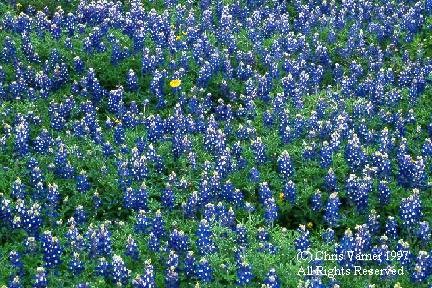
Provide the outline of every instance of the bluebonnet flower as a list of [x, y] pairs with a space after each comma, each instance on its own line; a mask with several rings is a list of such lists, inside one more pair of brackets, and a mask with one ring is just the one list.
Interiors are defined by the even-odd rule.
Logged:
[[22, 276], [24, 273], [24, 268], [21, 256], [17, 251], [11, 251], [9, 254], [9, 260], [11, 265], [18, 274]]
[[161, 139], [164, 134], [165, 130], [164, 124], [163, 121], [159, 115], [150, 115], [147, 120], [146, 125], [148, 130], [147, 139], [152, 143], [156, 142], [156, 141]]
[[171, 267], [177, 268], [179, 264], [179, 257], [174, 250], [170, 250], [167, 261], [166, 260], [166, 265], [168, 268]]
[[61, 256], [63, 251], [61, 247], [60, 246], [59, 240], [57, 237], [53, 236], [52, 235], [50, 231], [45, 231], [42, 236], [41, 239], [43, 255], [43, 258], [45, 267], [50, 268], [54, 267], [60, 264], [61, 262]]
[[372, 209], [369, 214], [367, 223], [369, 230], [372, 234], [376, 234], [380, 231], [381, 227], [380, 220], [380, 215], [378, 215], [375, 209]]
[[86, 212], [85, 214], [84, 207], [82, 205], [78, 205], [75, 210], [74, 213], [74, 219], [75, 219], [77, 224], [80, 225], [86, 223], [87, 217]]
[[145, 211], [140, 209], [136, 217], [135, 231], [138, 233], [142, 233], [143, 234], [147, 233], [150, 228], [152, 224], [152, 219], [148, 217]]
[[95, 228], [91, 225], [86, 233], [86, 237], [88, 240], [88, 244], [89, 254], [92, 258], [104, 256], [110, 256], [112, 252], [111, 239], [111, 233], [108, 229], [105, 224], [101, 224]]
[[63, 110], [62, 103], [58, 104], [60, 103], [51, 102], [49, 108], [50, 122], [51, 126], [54, 130], [61, 131], [64, 129], [67, 122], [67, 111]]
[[359, 212], [364, 212], [368, 205], [369, 195], [372, 190], [372, 181], [370, 177], [366, 175], [364, 178], [359, 178], [354, 174], [350, 174], [349, 178], [347, 179], [346, 184], [347, 195], [356, 206]]
[[132, 235], [128, 235], [127, 241], [125, 249], [125, 255], [129, 256], [130, 257], [134, 260], [138, 260], [140, 255], [140, 254], [137, 243], [136, 242], [132, 237]]
[[8, 286], [6, 287], [11, 288], [21, 288], [23, 287], [21, 283], [20, 277], [17, 275], [15, 276], [10, 280]]
[[284, 179], [288, 179], [290, 177], [294, 174], [294, 170], [291, 159], [288, 152], [285, 150], [284, 150], [277, 160], [278, 170]]
[[289, 181], [285, 183], [283, 193], [283, 199], [289, 201], [293, 206], [296, 202], [297, 196], [297, 190], [294, 182], [290, 180]]
[[159, 252], [161, 249], [161, 241], [159, 237], [157, 236], [152, 232], [150, 232], [148, 240], [148, 246], [150, 250], [151, 251], [155, 252]]
[[357, 171], [363, 167], [365, 163], [365, 159], [366, 157], [357, 135], [353, 133], [348, 141], [345, 152], [345, 157], [349, 166], [352, 172]]
[[147, 158], [143, 155], [135, 157], [133, 157], [131, 165], [131, 170], [133, 178], [137, 181], [144, 181], [147, 176], [149, 171], [147, 162]]
[[334, 242], [335, 237], [335, 233], [333, 229], [331, 228], [327, 228], [322, 234], [322, 239], [328, 243], [332, 242], [333, 240]]
[[[316, 158], [317, 156], [316, 146], [315, 142], [312, 142], [311, 145], [310, 145], [304, 141], [303, 142], [304, 149], [303, 150], [302, 157], [306, 160], [311, 160]], [[326, 165], [328, 164], [324, 164], [322, 165]]]
[[263, 114], [263, 118], [262, 120], [265, 126], [271, 127], [274, 123], [274, 118], [272, 113], [271, 110], [266, 110]]
[[255, 161], [257, 165], [261, 165], [265, 163], [267, 161], [266, 150], [261, 138], [258, 137], [256, 140], [252, 140], [251, 147], [254, 154]]
[[309, 249], [311, 244], [310, 241], [309, 237], [310, 233], [309, 230], [307, 230], [305, 225], [299, 225], [299, 227], [297, 230], [298, 233], [300, 233], [298, 237], [296, 239], [294, 243], [295, 247], [295, 249], [303, 252]]
[[253, 278], [252, 270], [250, 266], [247, 262], [243, 261], [241, 262], [240, 262], [238, 267], [237, 270], [237, 285], [242, 286], [248, 285], [252, 280]]
[[84, 270], [84, 265], [83, 261], [81, 261], [78, 253], [74, 252], [72, 257], [70, 261], [69, 262], [69, 269], [73, 275], [77, 275], [81, 274]]
[[196, 263], [195, 268], [195, 273], [194, 273], [198, 279], [202, 282], [207, 283], [213, 281], [213, 270], [206, 258], [202, 258]]
[[398, 235], [398, 225], [394, 217], [390, 216], [388, 216], [385, 226], [385, 235], [390, 239], [396, 240]]
[[142, 72], [143, 74], [147, 74], [152, 71], [153, 65], [154, 67], [156, 63], [155, 55], [150, 55], [150, 51], [148, 47], [145, 47], [143, 50], [142, 63]]
[[379, 201], [381, 205], [388, 205], [390, 202], [391, 195], [391, 191], [387, 185], [387, 181], [383, 180], [379, 182], [378, 187], [378, 191]]
[[335, 252], [339, 254], [343, 254], [344, 256], [343, 258], [338, 260], [338, 264], [342, 267], [352, 267], [354, 263], [355, 259], [351, 260], [348, 256], [349, 251], [354, 251], [354, 242], [355, 240], [350, 229], [347, 229], [339, 243], [337, 243], [335, 248]]
[[416, 283], [420, 283], [426, 281], [431, 274], [432, 274], [431, 267], [431, 258], [428, 252], [424, 251], [419, 251], [419, 253], [415, 261], [415, 265], [412, 273], [411, 276], [412, 281]]
[[324, 218], [327, 223], [329, 226], [333, 227], [337, 226], [340, 219], [340, 213], [339, 211], [341, 203], [339, 199], [338, 194], [337, 192], [333, 192], [335, 193], [330, 194], [329, 199], [326, 205], [325, 210]]
[[235, 187], [231, 182], [230, 180], [227, 180], [222, 186], [221, 192], [223, 200], [224, 199], [225, 199], [229, 201], [233, 201], [237, 200], [241, 201], [243, 199], [236, 199], [236, 195], [239, 190], [235, 188]]
[[162, 214], [160, 210], [157, 210], [154, 217], [152, 225], [152, 231], [155, 235], [155, 236], [159, 238], [165, 235], [166, 234], [165, 227], [165, 222], [162, 216]]
[[127, 47], [122, 47], [117, 43], [113, 43], [111, 57], [110, 63], [114, 66], [117, 66], [120, 62], [126, 58], [129, 52]]
[[73, 60], [74, 64], [74, 68], [77, 73], [80, 74], [83, 72], [84, 72], [85, 66], [84, 61], [81, 60], [79, 56], [75, 56]]
[[196, 239], [196, 244], [198, 249], [201, 254], [206, 255], [212, 253], [216, 251], [216, 247], [214, 243], [213, 244], [212, 233], [209, 223], [206, 219], [202, 219], [199, 224], [198, 230], [196, 231], [197, 241]]
[[119, 187], [122, 191], [123, 191], [127, 190], [125, 189], [131, 186], [132, 180], [130, 177], [131, 176], [131, 172], [128, 163], [129, 165], [128, 161], [118, 161], [117, 164], [117, 168], [118, 180], [117, 180]]
[[166, 75], [166, 70], [161, 71], [157, 69], [153, 72], [153, 77], [150, 83], [150, 90], [152, 93], [157, 99], [157, 108], [161, 109], [165, 107], [166, 103], [166, 101], [163, 89], [163, 80]]
[[180, 205], [182, 206], [183, 213], [185, 216], [186, 217], [191, 218], [195, 216], [196, 212], [198, 207], [197, 207], [199, 199], [198, 200], [198, 195], [197, 191], [193, 191], [186, 201], [188, 202], [184, 202]]
[[113, 255], [113, 258], [111, 266], [112, 266], [112, 278], [114, 283], [119, 286], [127, 284], [129, 279], [130, 271], [127, 269], [123, 260], [120, 256], [116, 255]]
[[312, 196], [310, 200], [311, 208], [314, 211], [319, 211], [323, 208], [322, 197], [321, 193], [319, 190], [315, 190], [317, 191]]
[[273, 267], [267, 274], [265, 279], [264, 280], [263, 284], [266, 285], [263, 287], [270, 288], [279, 288], [281, 287], [281, 283], [278, 276], [277, 277], [276, 271]]
[[175, 288], [179, 287], [180, 280], [179, 279], [178, 272], [176, 271], [176, 267], [172, 266], [171, 266], [167, 269], [165, 277], [165, 287], [170, 288]]
[[187, 278], [189, 279], [195, 276], [195, 268], [196, 262], [193, 251], [188, 251], [184, 259], [184, 263], [183, 270], [186, 277]]
[[[198, 198], [197, 201], [199, 206], [204, 205], [209, 202], [211, 201], [212, 194], [211, 193], [211, 188], [209, 182], [206, 180], [205, 180], [201, 182], [200, 185], [197, 197]], [[215, 188], [217, 187], [217, 183], [214, 184]], [[189, 199], [192, 200], [194, 199]]]
[[252, 167], [249, 172], [249, 178], [252, 182], [257, 183], [260, 181], [260, 173], [258, 169], [254, 167]]
[[175, 195], [169, 183], [163, 191], [161, 197], [162, 204], [165, 208], [169, 209], [173, 209], [175, 204]]
[[3, 66], [0, 65], [0, 82], [3, 83], [5, 82], [6, 78], [6, 76]]
[[47, 153], [53, 142], [53, 140], [47, 129], [43, 128], [39, 135], [34, 139], [33, 144], [33, 149], [37, 152], [43, 154]]
[[399, 211], [402, 222], [405, 227], [409, 228], [416, 224], [421, 220], [423, 216], [422, 207], [421, 201], [419, 195], [419, 190], [414, 189], [412, 194], [407, 198], [403, 198], [400, 204]]
[[65, 179], [69, 179], [73, 177], [75, 169], [73, 167], [68, 160], [68, 154], [66, 146], [62, 143], [61, 143], [57, 152], [54, 162], [54, 172], [60, 177]]
[[37, 245], [35, 237], [31, 236], [29, 237], [27, 237], [24, 243], [25, 251], [26, 253], [30, 254], [34, 254], [37, 250]]
[[72, 217], [68, 219], [67, 223], [69, 226], [66, 233], [65, 234], [67, 240], [69, 241], [73, 241], [78, 237], [76, 236], [80, 235], [79, 231], [77, 227], [75, 219]]
[[374, 167], [376, 167], [378, 176], [381, 178], [387, 179], [390, 176], [391, 172], [391, 165], [390, 160], [388, 157], [387, 153], [383, 153], [379, 151], [377, 151], [373, 154], [372, 159]]
[[203, 215], [204, 219], [210, 222], [211, 223], [215, 221], [216, 219], [216, 212], [215, 205], [211, 203], [209, 203], [204, 206], [204, 208]]
[[429, 0], [427, 2], [426, 0], [425, 6], [426, 6], [425, 8], [427, 12], [427, 13], [431, 14], [432, 10], [432, 2]]
[[272, 225], [277, 218], [278, 216], [278, 208], [273, 197], [270, 198], [267, 198], [264, 203], [264, 207], [265, 211], [264, 217], [267, 223]]
[[132, 207], [134, 209], [138, 211], [141, 210], [146, 210], [148, 207], [148, 193], [146, 184], [143, 182], [138, 190], [134, 190], [134, 201]]
[[92, 199], [93, 203], [93, 207], [96, 212], [100, 207], [102, 204], [102, 198], [101, 200], [100, 196], [98, 192], [95, 192], [93, 195]]
[[320, 153], [320, 164], [322, 168], [328, 168], [332, 165], [333, 161], [332, 156], [333, 158], [333, 152], [327, 141], [324, 141], [321, 148]]
[[124, 97], [124, 90], [122, 86], [121, 86], [114, 90], [111, 90], [108, 95], [108, 110], [118, 116], [120, 112], [124, 105], [123, 99]]
[[17, 199], [24, 199], [26, 194], [26, 187], [22, 182], [20, 178], [19, 177], [13, 182], [10, 196]]
[[252, 138], [254, 136], [255, 132], [254, 128], [251, 128], [249, 123], [248, 122], [246, 126], [242, 126], [244, 125], [240, 124], [238, 130], [236, 134], [237, 134], [237, 138], [241, 140], [244, 140]]
[[216, 154], [221, 152], [225, 149], [226, 145], [226, 136], [222, 130], [220, 129], [216, 129], [212, 127], [207, 127], [204, 142], [205, 147], [209, 152], [214, 153]]
[[189, 246], [189, 239], [188, 237], [184, 232], [180, 230], [175, 229], [171, 232], [168, 243], [170, 247], [176, 251], [184, 252], [188, 250]]
[[422, 156], [425, 158], [431, 158], [432, 156], [432, 140], [429, 138], [427, 138], [424, 143], [422, 147]]
[[20, 156], [26, 156], [29, 152], [30, 131], [29, 124], [23, 119], [21, 122], [16, 125], [14, 130], [15, 141], [14, 146], [15, 144], [15, 152]]
[[239, 207], [244, 207], [244, 196], [243, 192], [236, 188], [236, 189], [229, 191], [231, 192], [228, 199], [234, 206]]
[[123, 144], [125, 141], [125, 130], [121, 122], [114, 127], [114, 133], [113, 135], [114, 143], [117, 145]]
[[3, 193], [0, 193], [0, 201], [1, 199], [0, 205], [1, 203], [0, 210], [0, 219], [6, 226], [10, 226], [12, 224], [14, 216], [13, 212], [14, 208], [10, 199], [4, 197]]
[[235, 228], [236, 235], [236, 239], [237, 243], [241, 246], [243, 246], [247, 245], [248, 241], [247, 234], [247, 230], [245, 226], [240, 223], [236, 225], [236, 230]]
[[96, 275], [106, 278], [110, 277], [111, 273], [111, 264], [103, 257], [102, 257], [98, 259], [98, 263], [96, 267], [95, 266], [95, 271]]
[[135, 279], [132, 280], [132, 286], [135, 288], [156, 288], [156, 286], [154, 272], [153, 266], [150, 259], [145, 261], [145, 266], [144, 275], [140, 276], [141, 275], [137, 275]]
[[196, 158], [197, 158], [196, 153], [195, 153], [191, 151], [191, 153], [190, 151], [187, 157], [189, 162], [189, 165], [190, 163], [192, 169], [195, 170], [197, 169], [197, 165]]
[[[395, 52], [426, 28], [426, 16], [431, 14], [432, 1], [371, 5], [369, 2], [355, 3], [354, 10], [349, 0], [342, 3], [320, 3], [319, 7], [298, 1], [292, 5], [297, 17], [292, 22], [287, 12], [287, 3], [267, 3], [261, 0], [247, 0], [224, 5], [223, 1], [204, 0], [197, 6], [200, 11], [188, 11], [190, 5], [165, 0], [165, 12], [147, 10], [139, 1], [130, 2], [130, 10], [117, 3], [82, 3], [70, 14], [60, 8], [50, 14], [48, 9], [37, 12], [31, 6], [24, 13], [3, 15], [2, 28], [18, 37], [6, 36], [0, 50], [0, 60], [9, 67], [0, 68], [0, 101], [9, 105], [11, 100], [46, 101], [64, 88], [78, 96], [76, 106], [69, 97], [61, 102], [50, 102], [48, 119], [51, 130], [70, 142], [69, 136], [98, 145], [93, 152], [67, 146], [41, 126], [37, 113], [17, 114], [6, 106], [1, 116], [12, 123], [3, 126], [0, 149], [7, 152], [10, 145], [16, 155], [26, 157], [32, 152], [41, 158], [41, 165], [32, 159], [25, 176], [12, 185], [11, 200], [1, 194], [0, 221], [8, 229], [21, 229], [30, 236], [24, 246], [25, 253], [46, 252], [37, 246], [44, 236], [39, 234], [40, 226], [60, 227], [63, 219], [58, 218], [73, 213], [74, 218], [68, 221], [65, 249], [89, 254], [89, 259], [103, 256], [111, 260], [113, 252], [108, 225], [90, 224], [83, 238], [83, 211], [96, 220], [105, 215], [118, 214], [120, 218], [136, 215], [135, 233], [146, 234], [149, 251], [158, 251], [163, 257], [169, 248], [178, 253], [184, 264], [166, 265], [165, 275], [159, 275], [159, 282], [166, 276], [166, 286], [176, 286], [184, 275], [189, 281], [212, 279], [209, 264], [200, 267], [190, 252], [189, 236], [172, 223], [169, 234], [160, 212], [157, 212], [154, 220], [143, 211], [161, 204], [169, 212], [180, 199], [183, 216], [193, 222], [197, 216], [208, 222], [209, 227], [223, 226], [222, 239], [232, 231], [242, 254], [248, 245], [245, 227], [235, 225], [245, 211], [251, 217], [259, 205], [244, 202], [256, 195], [247, 195], [255, 185], [269, 178], [267, 168], [276, 168], [283, 181], [258, 186], [259, 201], [267, 224], [277, 219], [276, 197], [270, 189], [281, 189], [279, 197], [292, 205], [298, 204], [292, 161], [284, 151], [279, 157], [257, 137], [272, 127], [284, 145], [302, 139], [304, 151], [300, 151], [304, 161], [316, 162], [327, 171], [321, 189], [329, 194], [314, 193], [311, 209], [322, 214], [325, 225], [333, 227], [341, 220], [337, 176], [331, 168], [342, 152], [353, 176], [348, 177], [346, 197], [359, 212], [368, 212], [369, 204], [376, 204], [372, 187], [376, 181], [379, 205], [393, 209], [392, 160], [396, 160], [397, 184], [407, 189], [427, 190], [431, 154], [431, 140], [422, 142], [421, 156], [414, 155], [418, 145], [407, 144], [420, 139], [423, 132], [432, 137], [432, 124], [423, 131], [413, 109], [407, 112], [397, 111], [405, 90], [411, 107], [425, 91], [432, 70], [431, 60], [425, 59], [421, 48], [416, 58], [404, 50], [401, 54], [401, 71], [393, 71], [386, 67]], [[336, 248], [343, 252], [354, 250], [359, 253], [371, 250], [382, 253], [393, 248], [394, 238], [410, 235], [422, 249], [429, 245], [429, 224], [424, 222], [419, 195], [403, 199], [399, 207], [400, 229], [396, 234], [392, 220], [386, 219], [386, 229], [373, 209], [367, 216], [367, 226], [360, 226], [355, 236], [348, 230]], [[116, 163], [119, 195], [125, 195], [126, 210], [115, 211], [118, 195], [94, 194], [90, 210], [84, 203], [76, 203], [67, 189], [72, 182], [78, 193], [94, 188], [90, 178], [75, 172], [75, 161], [100, 152], [99, 146], [107, 164], [99, 168], [102, 176], [111, 176], [111, 159]], [[111, 88], [113, 79], [97, 79], [95, 69], [87, 68], [87, 59], [108, 51], [113, 65], [118, 65], [127, 58], [138, 56], [140, 65], [127, 72], [124, 87]], [[53, 48], [44, 64], [32, 37], [64, 39], [63, 47], [75, 49], [76, 39], [81, 39], [86, 59], [81, 55], [64, 64], [66, 54]], [[152, 191], [161, 188], [152, 180], [159, 173], [163, 177], [170, 168], [181, 174], [186, 171], [171, 161], [187, 162], [188, 169], [192, 168], [191, 180], [199, 173], [198, 181], [179, 186], [179, 178], [185, 175], [169, 176], [169, 186], [149, 202], [149, 189], [136, 186], [145, 181], [152, 184]], [[427, 282], [431, 257], [413, 258], [402, 265], [412, 274], [413, 281]], [[173, 97], [167, 98], [167, 78], [186, 79], [186, 72], [197, 66], [197, 87], [179, 86], [169, 90]], [[102, 260], [97, 270], [108, 281], [129, 284], [129, 280], [122, 280], [125, 265], [116, 260], [119, 272], [114, 277], [112, 264]], [[144, 110], [129, 99], [139, 89], [140, 74], [149, 82], [151, 95], [142, 100]], [[307, 116], [300, 110], [311, 96], [333, 81], [336, 87], [328, 87], [326, 95], [318, 97], [314, 110]], [[152, 267], [132, 281], [132, 287], [156, 287]], [[276, 254], [278, 250], [270, 241], [268, 231], [259, 230], [258, 251]], [[246, 39], [252, 43], [247, 52], [238, 49], [235, 34], [247, 27]], [[317, 276], [306, 279], [310, 287], [337, 287], [337, 281], [326, 282]], [[273, 269], [264, 280], [265, 287], [281, 287]], [[340, 42], [337, 33], [347, 29], [347, 42], [331, 50], [333, 42]], [[252, 185], [238, 186], [238, 174], [248, 173]], [[335, 230], [326, 230], [322, 237], [332, 246], [335, 240]], [[128, 138], [144, 131], [145, 136], [132, 148]], [[404, 242], [395, 249], [411, 253], [419, 247], [410, 247]], [[316, 26], [328, 26], [328, 35], [313, 34]], [[99, 115], [107, 112], [114, 116], [101, 127]], [[174, 108], [170, 116], [168, 110], [149, 115], [155, 103], [156, 108]], [[244, 142], [253, 140], [249, 148], [253, 158], [250, 164]], [[211, 155], [201, 155], [199, 144], [202, 136], [205, 149]], [[173, 158], [163, 156], [167, 139]], [[131, 47], [124, 47], [122, 33], [131, 39]], [[45, 158], [56, 157], [45, 172]], [[46, 182], [53, 176], [67, 181], [56, 181], [59, 185]], [[335, 55], [346, 60], [342, 64], [332, 62]], [[59, 209], [82, 204], [86, 209]], [[115, 145], [111, 145], [105, 138], [113, 133]], [[371, 248], [371, 236], [379, 245]], [[387, 261], [373, 263], [386, 268]], [[379, 42], [366, 43], [369, 36]], [[206, 30], [214, 30], [214, 35], [206, 35]], [[276, 93], [278, 83], [284, 92]], [[221, 272], [230, 273], [226, 264]], [[400, 147], [395, 146], [402, 136]], [[376, 145], [377, 151], [368, 152]]]
[[328, 171], [328, 172], [324, 179], [324, 189], [328, 192], [333, 192], [337, 190], [337, 180], [336, 175], [331, 167]]
[[69, 243], [71, 248], [75, 251], [83, 251], [86, 247], [84, 239], [84, 237], [80, 234], [75, 222], [74, 218], [70, 218], [68, 221], [69, 226], [68, 230], [65, 235], [65, 236]]
[[404, 240], [400, 239], [396, 247], [396, 251], [402, 254], [404, 256], [399, 259], [398, 260], [400, 264], [401, 265], [405, 267], [405, 268], [410, 266], [414, 258], [412, 253], [411, 250], [409, 243], [405, 242]]
[[422, 242], [423, 244], [427, 244], [430, 241], [431, 237], [431, 229], [429, 224], [427, 221], [424, 221], [420, 222], [416, 232], [417, 236]]
[[88, 180], [88, 178], [86, 173], [83, 169], [76, 177], [76, 185], [77, 191], [83, 193], [83, 192], [87, 192], [89, 190], [91, 186]]
[[137, 91], [138, 89], [138, 78], [135, 73], [132, 69], [130, 69], [127, 74], [126, 79], [126, 86], [129, 91]]
[[130, 187], [128, 187], [124, 192], [123, 203], [124, 201], [124, 207], [130, 209], [134, 207], [135, 199], [134, 190]]
[[36, 273], [34, 281], [33, 288], [46, 288], [48, 287], [48, 283], [45, 270], [43, 267], [38, 267], [36, 271]]
[[267, 182], [264, 182], [260, 184], [260, 187], [258, 192], [259, 196], [259, 199], [262, 204], [264, 204], [264, 203], [268, 198], [272, 198], [273, 196], [273, 194], [269, 187]]
[[417, 160], [412, 159], [410, 155], [405, 154], [401, 156], [402, 152], [398, 152], [398, 162], [399, 172], [397, 176], [398, 183], [403, 187], [408, 188], [413, 188], [424, 189], [426, 186], [426, 181], [427, 177], [425, 171], [425, 166], [423, 158], [420, 156], [417, 157]]

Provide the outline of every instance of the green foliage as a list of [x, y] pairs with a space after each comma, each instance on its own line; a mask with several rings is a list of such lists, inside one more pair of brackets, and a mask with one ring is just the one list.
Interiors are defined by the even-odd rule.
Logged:
[[72, 10], [79, 2], [79, 0], [12, 0], [16, 2], [16, 6], [18, 11], [25, 11], [27, 7], [31, 6], [35, 8], [37, 10], [42, 10], [46, 8], [52, 13], [56, 11], [59, 7], [66, 12], [68, 12]]

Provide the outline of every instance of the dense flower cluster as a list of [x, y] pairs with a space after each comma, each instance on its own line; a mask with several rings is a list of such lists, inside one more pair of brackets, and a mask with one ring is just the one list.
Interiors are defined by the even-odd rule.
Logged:
[[[62, 2], [39, 11], [29, 4], [37, 1], [1, 1], [0, 10], [0, 254], [5, 263], [0, 271], [0, 283], [9, 288], [28, 287], [43, 288], [62, 285], [74, 287], [266, 287], [358, 287], [349, 277], [292, 274], [291, 252], [310, 254], [319, 249], [345, 256], [331, 264], [339, 268], [370, 268], [403, 267], [406, 275], [398, 279], [393, 275], [361, 278], [357, 285], [394, 287], [432, 284], [432, 239], [429, 196], [432, 185], [432, 124], [430, 103], [432, 72], [430, 34], [432, 19], [432, 0], [370, 1], [278, 1], [274, 0], [216, 1], [143, 1], [79, 0]], [[365, 262], [356, 258], [368, 254], [383, 256]], [[318, 260], [309, 263], [312, 269], [324, 265]], [[404, 257], [392, 258], [394, 253], [402, 253]]]

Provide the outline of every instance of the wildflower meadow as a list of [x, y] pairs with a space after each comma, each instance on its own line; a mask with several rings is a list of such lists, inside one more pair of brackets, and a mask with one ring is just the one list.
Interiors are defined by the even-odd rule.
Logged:
[[0, 2], [0, 288], [91, 288], [120, 287], [143, 288], [212, 288], [235, 287], [277, 288], [389, 288], [432, 287], [432, 0], [30, 0], [6, 0]]

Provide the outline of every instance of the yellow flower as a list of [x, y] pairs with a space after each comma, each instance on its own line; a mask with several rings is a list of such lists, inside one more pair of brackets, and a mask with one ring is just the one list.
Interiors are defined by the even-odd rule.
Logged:
[[314, 228], [313, 227], [313, 223], [312, 222], [308, 222], [307, 224], [307, 228], [310, 229]]
[[280, 202], [281, 201], [283, 201], [285, 197], [284, 195], [285, 194], [281, 192], [279, 195]]
[[175, 88], [179, 87], [181, 84], [181, 80], [179, 79], [175, 79], [171, 80], [169, 84], [171, 86], [169, 87]]
[[181, 40], [181, 35], [177, 35], [176, 38], [176, 40]]

